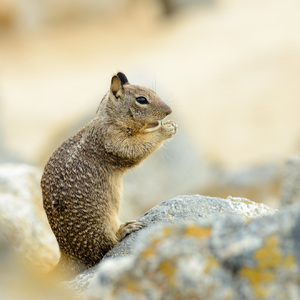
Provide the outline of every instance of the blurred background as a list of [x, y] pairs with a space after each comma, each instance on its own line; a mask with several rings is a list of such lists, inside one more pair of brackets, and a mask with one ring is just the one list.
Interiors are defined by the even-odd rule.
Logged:
[[19, 162], [31, 164], [42, 168], [53, 151], [67, 138], [73, 134], [93, 117], [99, 102], [109, 88], [111, 76], [119, 71], [124, 72], [131, 83], [146, 86], [155, 90], [160, 97], [172, 107], [173, 113], [171, 117], [180, 123], [180, 132], [138, 168], [129, 172], [124, 183], [124, 204], [122, 216], [126, 219], [136, 217], [154, 205], [179, 194], [198, 193], [213, 196], [241, 196], [276, 207], [279, 202], [285, 160], [300, 151], [300, 83], [300, 2], [295, 0], [184, 0], [46, 0], [42, 1], [26, 0], [0, 0], [0, 162]]

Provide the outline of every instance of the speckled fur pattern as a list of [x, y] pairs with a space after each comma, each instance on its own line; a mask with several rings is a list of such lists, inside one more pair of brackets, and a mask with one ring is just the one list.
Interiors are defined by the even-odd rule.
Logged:
[[[140, 86], [129, 85], [125, 74], [119, 73], [112, 78], [110, 91], [103, 98], [99, 106], [96, 117], [76, 134], [63, 143], [51, 156], [45, 167], [41, 182], [44, 207], [51, 227], [59, 244], [61, 255], [56, 271], [67, 276], [73, 276], [94, 265], [100, 261], [106, 252], [113, 248], [118, 242], [128, 234], [141, 228], [142, 224], [134, 221], [128, 222], [120, 226], [118, 215], [121, 196], [122, 178], [126, 170], [138, 164], [160, 146], [164, 140], [170, 138], [176, 133], [178, 126], [175, 121], [167, 121], [150, 132], [146, 130], [171, 113], [171, 109], [151, 90]], [[136, 97], [146, 97], [148, 104], [140, 104], [136, 102]]]

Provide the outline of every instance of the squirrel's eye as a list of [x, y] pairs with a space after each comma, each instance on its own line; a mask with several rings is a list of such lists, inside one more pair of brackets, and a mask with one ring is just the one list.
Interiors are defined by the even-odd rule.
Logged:
[[148, 100], [144, 97], [140, 96], [142, 97], [137, 97], [136, 100], [138, 103], [143, 104], [149, 104]]

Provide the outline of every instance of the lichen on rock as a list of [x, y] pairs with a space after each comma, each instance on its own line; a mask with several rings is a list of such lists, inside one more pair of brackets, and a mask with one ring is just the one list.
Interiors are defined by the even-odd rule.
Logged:
[[[300, 228], [300, 207], [281, 212], [243, 198], [234, 198], [222, 199], [196, 195], [192, 196], [180, 196], [160, 204], [139, 218], [148, 225], [148, 227], [127, 237], [94, 269], [91, 277], [88, 270], [81, 278], [81, 284], [86, 279], [84, 295], [88, 299], [249, 299], [294, 299], [295, 292], [299, 292], [299, 262], [297, 258], [297, 233]], [[72, 283], [76, 285], [76, 278]]]

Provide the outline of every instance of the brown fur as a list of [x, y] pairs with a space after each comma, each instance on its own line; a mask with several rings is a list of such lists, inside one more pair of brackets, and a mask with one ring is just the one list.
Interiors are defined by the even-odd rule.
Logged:
[[[139, 229], [144, 225], [133, 221], [120, 226], [118, 215], [121, 196], [121, 186], [122, 178], [126, 170], [138, 164], [160, 146], [162, 142], [176, 133], [178, 126], [176, 122], [168, 121], [161, 127], [150, 129], [159, 122], [153, 123], [157, 120], [161, 120], [171, 113], [171, 109], [151, 90], [143, 87], [129, 84], [125, 75], [119, 73], [112, 78], [110, 91], [105, 95], [99, 106], [96, 117], [76, 134], [63, 143], [52, 155], [45, 167], [41, 182], [44, 207], [51, 227], [57, 239], [61, 253], [61, 257], [56, 269], [63, 273], [74, 275], [99, 262], [106, 253], [115, 246], [118, 241], [131, 232]], [[146, 98], [150, 104], [138, 104], [136, 98], [142, 96]]]

